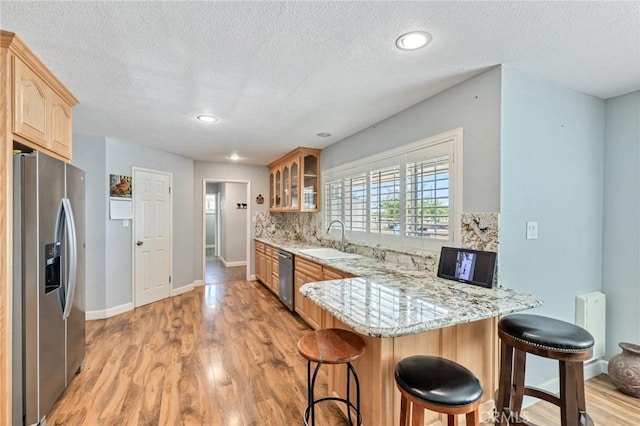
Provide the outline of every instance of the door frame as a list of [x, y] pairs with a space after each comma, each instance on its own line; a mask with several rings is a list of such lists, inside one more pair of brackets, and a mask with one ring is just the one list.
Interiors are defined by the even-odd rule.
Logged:
[[[246, 228], [246, 255], [246, 281], [250, 281], [251, 275], [250, 273], [251, 269], [251, 249], [250, 245], [251, 237], [251, 219], [252, 205], [250, 201], [251, 195], [251, 181], [245, 180], [226, 179], [214, 178], [203, 178], [202, 185], [202, 206], [201, 210], [202, 226], [201, 238], [202, 260], [202, 281], [204, 286], [206, 278], [206, 208], [206, 187], [207, 183], [237, 183], [246, 184], [247, 213]], [[218, 209], [218, 216], [217, 220], [219, 221], [220, 217], [220, 212]], [[218, 229], [218, 237], [220, 234], [220, 229]], [[217, 201], [219, 206], [220, 201], [219, 198]]]
[[[206, 206], [207, 198], [206, 200], [207, 195], [215, 195], [215, 200], [216, 222], [215, 226], [216, 228], [214, 246], [215, 246], [214, 251], [214, 256], [219, 256], [220, 240], [220, 191], [215, 193], [205, 193], [204, 203], [203, 207], [205, 211], [205, 219], [206, 217], [206, 212], [207, 208]], [[203, 230], [205, 237], [205, 256], [206, 254], [206, 229], [205, 229]], [[206, 219], [203, 225], [206, 228]]]
[[[169, 185], [170, 189], [169, 196], [169, 237], [170, 241], [169, 248], [169, 271], [171, 279], [168, 298], [172, 296], [174, 287], [173, 260], [173, 179], [173, 173], [165, 171], [158, 170], [134, 166], [132, 166], [132, 186], [136, 185], [135, 178], [135, 174], [137, 171], [165, 175], [169, 177]], [[135, 190], [132, 190], [133, 218], [131, 219], [132, 225], [131, 229], [132, 233], [131, 237], [132, 265], [131, 273], [132, 275], [131, 298], [134, 310], [136, 307], [136, 302], [135, 298], [136, 290], [135, 272], [136, 264], [135, 260], [136, 252], [136, 223], [135, 219], [136, 215], [136, 211]]]

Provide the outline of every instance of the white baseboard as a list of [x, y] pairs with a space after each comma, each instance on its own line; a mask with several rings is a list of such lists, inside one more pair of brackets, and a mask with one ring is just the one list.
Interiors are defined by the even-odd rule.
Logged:
[[233, 262], [229, 261], [229, 262], [224, 259], [223, 257], [219, 257], [220, 261], [222, 262], [225, 267], [245, 266], [246, 266], [247, 263], [245, 259], [245, 261], [235, 261]]
[[130, 311], [134, 309], [133, 303], [126, 303], [121, 305], [110, 308], [104, 310], [88, 311], [85, 314], [86, 320], [91, 320], [104, 319], [109, 318], [122, 313]]
[[258, 280], [256, 276], [257, 275], [250, 275], [249, 277], [249, 281], [256, 281]]
[[176, 288], [172, 288], [171, 291], [171, 297], [173, 297], [193, 290], [194, 288], [195, 283], [191, 283], [184, 286]]
[[[102, 310], [88, 311], [85, 314], [85, 320], [89, 320], [106, 319], [122, 313], [130, 311], [134, 309], [133, 303], [129, 302], [118, 306]], [[193, 290], [195, 286], [200, 286], [204, 285], [202, 279], [181, 287], [173, 289], [171, 289], [170, 297], [176, 296]]]
[[[584, 381], [588, 380], [602, 373], [607, 373], [608, 369], [608, 362], [600, 359], [586, 363], [583, 367], [584, 371]], [[536, 387], [555, 394], [559, 394], [559, 378], [555, 378], [553, 379], [538, 385]], [[523, 409], [540, 401], [537, 398], [525, 397], [523, 403]]]

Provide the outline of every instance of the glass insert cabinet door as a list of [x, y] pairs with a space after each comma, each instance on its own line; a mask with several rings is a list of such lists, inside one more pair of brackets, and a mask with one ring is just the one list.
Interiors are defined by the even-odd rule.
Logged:
[[283, 188], [282, 186], [283, 192], [283, 201], [282, 208], [286, 209], [286, 208], [290, 207], [290, 193], [289, 182], [290, 184], [289, 167], [284, 165], [283, 170]]
[[317, 212], [320, 208], [320, 149], [299, 147], [273, 162], [269, 166], [269, 210], [280, 212]]
[[275, 172], [271, 172], [270, 174], [269, 181], [269, 208], [271, 209], [275, 208], [276, 203], [275, 202], [275, 197], [276, 193], [275, 188]]
[[318, 208], [318, 198], [319, 178], [318, 157], [315, 155], [305, 155], [303, 158], [303, 178], [304, 182], [303, 197], [303, 210], [313, 210]]
[[298, 162], [294, 161], [291, 165], [291, 207], [296, 210], [299, 206], [299, 169]]
[[277, 170], [275, 176], [275, 208], [279, 209], [280, 208], [282, 207], [281, 202], [281, 170]]

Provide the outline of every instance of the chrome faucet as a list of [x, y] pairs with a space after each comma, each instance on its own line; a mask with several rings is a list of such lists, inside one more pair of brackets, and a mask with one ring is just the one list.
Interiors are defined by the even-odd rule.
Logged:
[[341, 225], [341, 250], [345, 252], [345, 226], [343, 221], [341, 220], [332, 220], [329, 224], [326, 232], [329, 233], [333, 224], [337, 223]]

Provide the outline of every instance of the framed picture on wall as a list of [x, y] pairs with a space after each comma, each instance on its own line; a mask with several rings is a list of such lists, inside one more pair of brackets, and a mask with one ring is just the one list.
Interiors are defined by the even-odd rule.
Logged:
[[120, 175], [110, 174], [110, 197], [121, 198], [132, 198], [132, 180], [131, 176]]

